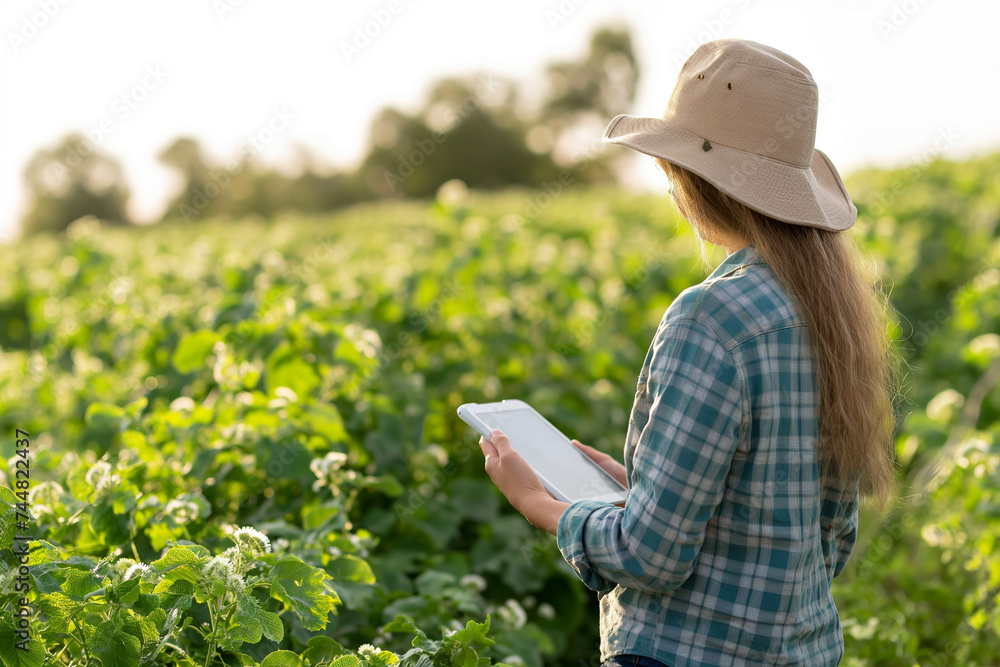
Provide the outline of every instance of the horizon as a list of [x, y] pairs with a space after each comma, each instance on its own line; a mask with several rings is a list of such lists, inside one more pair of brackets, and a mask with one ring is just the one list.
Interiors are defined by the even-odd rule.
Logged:
[[[297, 145], [307, 146], [318, 170], [354, 170], [366, 151], [373, 113], [388, 106], [413, 114], [422, 106], [431, 81], [448, 76], [496, 75], [516, 82], [522, 106], [537, 104], [547, 63], [581, 58], [595, 29], [624, 23], [630, 30], [641, 70], [635, 102], [621, 113], [660, 115], [684, 58], [702, 41], [737, 36], [776, 46], [807, 65], [822, 92], [816, 142], [844, 176], [869, 167], [904, 167], [936, 156], [957, 162], [1000, 150], [1000, 131], [991, 115], [1000, 100], [996, 87], [981, 84], [980, 73], [1000, 67], [1000, 46], [988, 33], [1000, 17], [1000, 7], [982, 2], [818, 2], [803, 6], [780, 1], [733, 0], [702, 8], [673, 3], [651, 6], [635, 1], [616, 4], [567, 0], [541, 6], [518, 0], [497, 11], [491, 6], [465, 6], [453, 0], [421, 4], [441, 11], [420, 13], [401, 0], [335, 7], [307, 0], [282, 5], [223, 0], [208, 5], [190, 0], [152, 7], [111, 0], [99, 6], [19, 0], [0, 7], [7, 52], [0, 66], [0, 77], [8, 88], [2, 105], [4, 154], [0, 159], [0, 239], [13, 240], [27, 202], [22, 180], [26, 161], [37, 150], [50, 148], [72, 130], [97, 133], [99, 149], [120, 163], [131, 195], [128, 212], [139, 224], [156, 220], [181, 184], [172, 170], [156, 161], [156, 154], [177, 137], [195, 137], [210, 162], [224, 165], [282, 109], [288, 122], [258, 149], [258, 166], [295, 172]], [[622, 186], [638, 191], [665, 192], [665, 183], [642, 155], [623, 160]], [[580, 146], [599, 139], [605, 127], [599, 123], [576, 131]], [[795, 18], [828, 26], [822, 37], [795, 28]], [[383, 20], [367, 43], [357, 35], [379, 17]], [[467, 30], [488, 15], [495, 32]], [[511, 33], [530, 48], [509, 49]], [[32, 91], [29, 105], [12, 91]], [[954, 63], [940, 59], [938, 53], [956, 54]], [[962, 66], [970, 56], [979, 59], [975, 68]], [[43, 4], [55, 9], [41, 21]], [[345, 91], [355, 103], [343, 104]], [[660, 38], [654, 26], [666, 25]]]

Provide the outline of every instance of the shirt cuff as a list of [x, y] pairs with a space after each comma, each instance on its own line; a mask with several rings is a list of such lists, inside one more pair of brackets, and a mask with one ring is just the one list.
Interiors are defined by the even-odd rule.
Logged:
[[585, 538], [586, 525], [592, 513], [622, 509], [610, 503], [593, 500], [582, 500], [570, 504], [560, 516], [557, 527], [557, 545], [563, 557], [581, 580], [588, 588], [600, 592], [612, 590], [615, 585], [604, 578], [592, 567], [586, 553]]

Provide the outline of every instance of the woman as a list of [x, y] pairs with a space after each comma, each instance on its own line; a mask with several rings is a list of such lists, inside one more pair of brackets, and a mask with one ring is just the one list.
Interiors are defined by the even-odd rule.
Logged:
[[894, 364], [883, 317], [885, 302], [843, 231], [854, 224], [857, 212], [832, 162], [814, 147], [818, 92], [809, 70], [783, 52], [748, 40], [726, 39], [704, 44], [685, 62], [663, 118], [615, 117], [603, 138], [650, 155], [669, 178], [674, 202], [701, 239], [726, 248], [728, 256], [705, 281], [682, 292], [665, 312], [640, 372], [622, 463], [575, 441], [575, 445], [630, 488], [624, 508], [589, 500], [568, 504], [552, 499], [500, 430], [481, 440], [487, 472], [510, 501], [533, 525], [556, 535], [560, 551], [585, 584], [599, 594], [603, 665], [667, 665], [674, 667], [762, 664], [837, 665], [843, 656], [843, 638], [830, 584], [842, 571], [854, 545], [860, 500], [869, 499], [879, 508], [893, 495]]

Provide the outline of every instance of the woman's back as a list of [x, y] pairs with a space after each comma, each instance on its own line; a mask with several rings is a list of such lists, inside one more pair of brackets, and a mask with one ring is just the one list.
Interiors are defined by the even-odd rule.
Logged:
[[857, 487], [843, 490], [822, 484], [817, 459], [819, 389], [808, 326], [783, 288], [751, 245], [731, 254], [706, 281], [682, 292], [665, 313], [641, 371], [625, 447], [625, 466], [631, 485], [625, 511], [612, 511], [598, 503], [573, 506], [561, 516], [557, 537], [563, 556], [600, 598], [602, 654], [640, 654], [671, 665], [737, 665], [749, 663], [835, 665], [841, 660], [844, 645], [829, 583], [842, 569], [853, 545], [857, 514]]

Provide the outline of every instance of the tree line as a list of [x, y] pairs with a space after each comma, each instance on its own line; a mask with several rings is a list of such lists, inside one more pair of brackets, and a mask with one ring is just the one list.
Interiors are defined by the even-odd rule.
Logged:
[[[391, 106], [379, 110], [369, 126], [367, 153], [353, 170], [326, 170], [306, 147], [297, 146], [299, 173], [290, 174], [261, 163], [257, 154], [288, 122], [288, 113], [277, 108], [261, 133], [244, 144], [237, 155], [222, 165], [209, 159], [195, 137], [177, 137], [158, 154], [158, 161], [179, 173], [183, 184], [167, 205], [159, 221], [179, 219], [189, 223], [207, 217], [239, 218], [253, 214], [267, 218], [281, 212], [321, 213], [372, 199], [433, 196], [440, 184], [459, 178], [470, 188], [489, 190], [518, 185], [536, 188], [557, 180], [585, 183], [613, 182], [616, 178], [614, 159], [603, 155], [569, 155], [573, 130], [585, 122], [604, 122], [631, 105], [640, 73], [629, 32], [624, 28], [606, 28], [593, 33], [586, 54], [578, 60], [553, 62], [544, 67], [545, 96], [532, 112], [521, 111], [518, 87], [513, 81], [491, 75], [454, 76], [434, 81], [420, 111], [411, 115]], [[70, 132], [50, 148], [37, 150], [23, 172], [30, 203], [20, 223], [22, 236], [63, 231], [77, 218], [90, 215], [112, 225], [134, 224], [128, 213], [130, 189], [120, 163], [82, 132]]]

